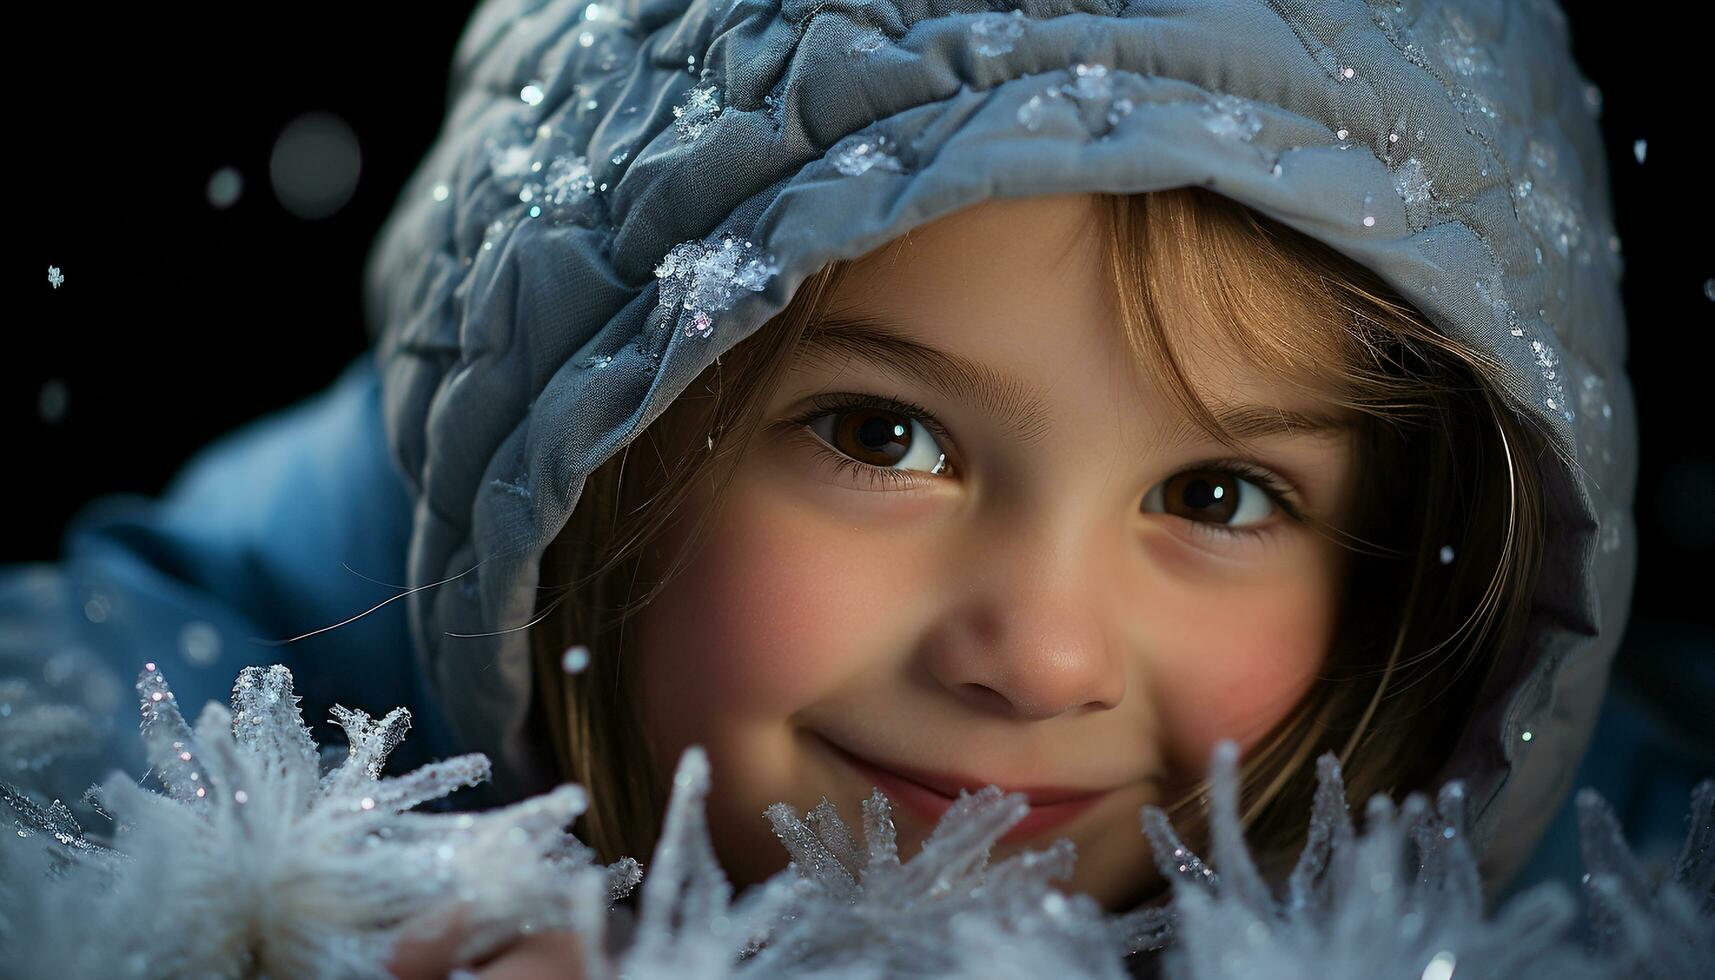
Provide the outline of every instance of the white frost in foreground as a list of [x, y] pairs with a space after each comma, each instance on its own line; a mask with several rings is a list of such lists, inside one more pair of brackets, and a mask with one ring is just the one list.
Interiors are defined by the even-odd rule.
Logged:
[[[1578, 903], [1558, 882], [1543, 884], [1485, 918], [1476, 863], [1465, 842], [1464, 790], [1454, 781], [1435, 797], [1371, 798], [1361, 833], [1352, 824], [1336, 759], [1323, 756], [1306, 848], [1288, 881], [1272, 885], [1259, 877], [1239, 830], [1236, 745], [1219, 744], [1211, 766], [1211, 847], [1207, 862], [1179, 840], [1160, 809], [1144, 806], [1139, 817], [1173, 893], [1167, 904], [1109, 916], [1088, 896], [1053, 889], [1072, 875], [1077, 854], [1068, 840], [988, 866], [994, 842], [1026, 814], [1025, 797], [992, 787], [961, 795], [916, 856], [900, 862], [888, 800], [877, 791], [862, 805], [861, 828], [850, 828], [826, 800], [803, 816], [781, 803], [764, 813], [792, 859], [783, 871], [736, 898], [714, 854], [704, 811], [712, 773], [703, 749], [692, 745], [679, 761], [660, 842], [646, 878], [630, 857], [603, 868], [564, 828], [587, 804], [576, 785], [485, 814], [414, 812], [413, 807], [485, 778], [487, 759], [463, 755], [398, 777], [380, 777], [382, 762], [403, 735], [409, 717], [400, 709], [379, 720], [336, 707], [352, 744], [346, 762], [322, 775], [285, 668], [247, 668], [235, 686], [232, 711], [211, 703], [190, 730], [157, 671], [137, 683], [150, 759], [166, 793], [146, 792], [118, 774], [99, 789], [100, 804], [118, 820], [110, 841], [90, 838], [65, 809], [0, 783], [17, 831], [0, 835], [0, 965], [26, 976], [384, 977], [381, 965], [407, 922], [433, 921], [459, 902], [476, 929], [465, 951], [475, 956], [524, 931], [567, 928], [581, 935], [582, 970], [591, 980], [748, 977], [1125, 978], [1128, 952], [1161, 949], [1164, 978], [1546, 978], [1689, 977], [1715, 959], [1715, 780], [1693, 791], [1690, 833], [1670, 881], [1651, 883], [1629, 851], [1607, 806], [1589, 789], [1577, 796], [1596, 946], [1585, 950], [1566, 938]], [[614, 904], [643, 879], [637, 910]]]

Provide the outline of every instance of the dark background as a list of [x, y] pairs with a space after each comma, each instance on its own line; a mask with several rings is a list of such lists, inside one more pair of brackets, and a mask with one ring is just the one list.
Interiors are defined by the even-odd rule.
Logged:
[[[10, 296], [28, 298], [8, 329], [8, 352], [0, 365], [0, 406], [10, 447], [6, 499], [14, 516], [0, 542], [0, 562], [55, 559], [65, 520], [88, 499], [114, 490], [158, 494], [188, 455], [225, 430], [319, 391], [367, 346], [360, 297], [361, 268], [375, 233], [441, 124], [453, 48], [470, 3], [301, 3], [265, 11], [272, 21], [238, 23], [230, 5], [202, 2], [123, 9], [23, 25], [17, 37], [36, 62], [16, 102], [24, 135], [14, 145], [28, 254], [12, 264]], [[1625, 4], [1568, 4], [1577, 60], [1605, 97], [1602, 116], [1626, 272], [1624, 287], [1632, 339], [1630, 366], [1642, 422], [1642, 464], [1636, 509], [1642, 544], [1632, 627], [1698, 639], [1715, 626], [1715, 605], [1707, 597], [1715, 542], [1715, 457], [1706, 431], [1715, 303], [1704, 292], [1715, 265], [1709, 238], [1708, 158], [1691, 146], [1707, 123], [1710, 90], [1699, 29], [1671, 31]], [[362, 156], [354, 194], [330, 217], [306, 220], [283, 209], [270, 183], [270, 155], [287, 124], [311, 111], [332, 113], [351, 126]], [[235, 167], [244, 180], [241, 196], [225, 209], [210, 204], [209, 178], [222, 167]], [[67, 277], [59, 290], [46, 282], [50, 263]], [[1648, 140], [1644, 163], [1635, 156], [1638, 139]]]

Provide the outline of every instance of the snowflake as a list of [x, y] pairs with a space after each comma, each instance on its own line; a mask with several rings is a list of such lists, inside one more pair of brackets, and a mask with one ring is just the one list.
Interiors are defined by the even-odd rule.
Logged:
[[59, 268], [50, 265], [48, 272], [48, 281], [53, 288], [57, 289], [66, 279]]
[[379, 719], [337, 705], [331, 712], [350, 742], [344, 762], [323, 774], [286, 667], [245, 668], [235, 685], [230, 709], [211, 701], [191, 729], [161, 673], [149, 664], [137, 683], [146, 753], [165, 794], [151, 793], [119, 773], [93, 791], [100, 811], [117, 815], [117, 831], [111, 843], [90, 840], [61, 803], [43, 807], [0, 783], [0, 801], [9, 804], [18, 830], [0, 855], [10, 879], [17, 865], [34, 866], [48, 876], [50, 888], [0, 890], [0, 938], [8, 967], [37, 976], [377, 977], [406, 921], [434, 920], [461, 904], [476, 929], [466, 944], [474, 956], [526, 929], [567, 927], [576, 895], [625, 893], [641, 875], [629, 858], [607, 869], [589, 864], [590, 852], [561, 829], [587, 805], [581, 787], [571, 786], [483, 815], [413, 813], [411, 808], [487, 778], [490, 762], [480, 754], [454, 757], [399, 776], [382, 777], [382, 765], [409, 728], [409, 712], [400, 708]]

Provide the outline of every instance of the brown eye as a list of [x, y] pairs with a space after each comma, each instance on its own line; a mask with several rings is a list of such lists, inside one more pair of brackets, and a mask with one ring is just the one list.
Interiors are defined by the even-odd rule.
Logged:
[[1229, 526], [1241, 526], [1259, 523], [1272, 515], [1275, 506], [1267, 491], [1233, 473], [1217, 469], [1185, 470], [1151, 489], [1144, 501], [1145, 511], [1170, 514], [1195, 522]]
[[920, 469], [932, 474], [942, 474], [949, 470], [945, 452], [920, 418], [882, 406], [857, 405], [843, 408], [834, 407], [812, 416], [803, 423], [834, 450], [858, 463], [882, 469]]
[[912, 444], [912, 421], [897, 413], [873, 408], [865, 408], [834, 415], [835, 423], [830, 444], [861, 462], [871, 465], [891, 467], [908, 453]]

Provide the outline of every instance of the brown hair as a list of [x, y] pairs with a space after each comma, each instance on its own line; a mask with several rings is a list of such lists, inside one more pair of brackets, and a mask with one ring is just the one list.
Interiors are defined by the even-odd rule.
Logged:
[[[1528, 415], [1513, 410], [1497, 381], [1501, 365], [1439, 331], [1370, 271], [1321, 243], [1208, 190], [1185, 188], [1143, 194], [1098, 196], [1119, 318], [1141, 365], [1211, 437], [1235, 446], [1196, 391], [1174, 346], [1187, 342], [1183, 325], [1357, 415], [1358, 513], [1344, 527], [1318, 526], [1352, 548], [1342, 615], [1318, 684], [1242, 759], [1240, 803], [1248, 840], [1264, 875], [1279, 879], [1302, 846], [1315, 785], [1313, 759], [1330, 750], [1341, 760], [1349, 800], [1359, 804], [1376, 792], [1400, 797], [1433, 779], [1501, 653], [1519, 640], [1526, 626], [1542, 546], [1543, 506], [1535, 459], [1550, 443]], [[587, 786], [592, 806], [574, 830], [607, 861], [652, 854], [665, 808], [666, 776], [653, 767], [627, 671], [626, 623], [690, 560], [749, 441], [765, 423], [760, 410], [820, 317], [849, 261], [842, 259], [806, 279], [783, 310], [702, 374], [640, 438], [589, 476], [571, 520], [542, 557], [543, 610], [563, 605], [531, 632], [538, 692], [532, 722], [553, 747], [562, 778]], [[690, 487], [706, 477], [715, 495], [672, 565], [635, 596], [639, 572], [663, 563], [652, 544], [673, 521]], [[1207, 783], [1187, 773], [1167, 814], [1193, 849], [1207, 840]], [[573, 642], [590, 647], [590, 667], [572, 676], [560, 670], [561, 653]], [[640, 442], [642, 466], [627, 461]]]

